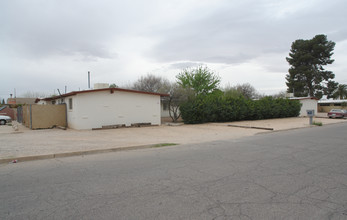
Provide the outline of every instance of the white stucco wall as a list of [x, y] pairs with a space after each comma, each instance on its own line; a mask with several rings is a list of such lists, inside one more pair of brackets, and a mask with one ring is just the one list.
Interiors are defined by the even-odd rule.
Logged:
[[[151, 95], [147, 94], [118, 91], [114, 91], [114, 93], [110, 93], [110, 91], [97, 91], [99, 92], [80, 93], [64, 98], [67, 105], [68, 127], [75, 129], [86, 129], [99, 128], [104, 125], [125, 124], [129, 126], [133, 123], [150, 123], [153, 125], [160, 125], [160, 95]], [[72, 109], [69, 108], [69, 99], [72, 98]]]
[[314, 99], [303, 99], [298, 101], [303, 104], [302, 105], [299, 117], [307, 116], [307, 114], [306, 110], [311, 110], [312, 108], [315, 112], [315, 116], [317, 113], [318, 101]]
[[44, 105], [48, 104], [47, 101], [41, 100], [40, 100], [36, 103], [39, 105]]

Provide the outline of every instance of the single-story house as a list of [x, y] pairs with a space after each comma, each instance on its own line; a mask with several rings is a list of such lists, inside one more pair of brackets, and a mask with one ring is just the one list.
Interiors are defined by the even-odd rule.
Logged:
[[289, 99], [295, 100], [299, 100], [302, 105], [301, 108], [299, 117], [307, 116], [307, 110], [314, 110], [315, 114], [317, 113], [318, 99], [314, 97], [294, 97]]
[[40, 99], [36, 100], [38, 104], [61, 104], [65, 103], [67, 107], [67, 123], [69, 128], [78, 129], [85, 129], [100, 128], [103, 126], [124, 124], [126, 126], [131, 126], [131, 124], [142, 123], [149, 123], [153, 125], [160, 125], [161, 121], [161, 97], [168, 96], [168, 94], [163, 94], [148, 92], [117, 88], [104, 88], [100, 89], [88, 90], [80, 91], [76, 91], [48, 98]]
[[347, 100], [339, 100], [327, 99], [323, 99], [318, 101], [318, 110], [321, 112], [328, 112], [332, 109], [347, 109]]

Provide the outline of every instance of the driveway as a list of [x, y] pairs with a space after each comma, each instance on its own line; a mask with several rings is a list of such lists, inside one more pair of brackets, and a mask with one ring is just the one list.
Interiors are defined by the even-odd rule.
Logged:
[[[57, 154], [62, 153], [79, 152], [102, 149], [111, 149], [130, 147], [151, 145], [161, 143], [189, 144], [205, 142], [217, 140], [229, 140], [271, 131], [267, 130], [230, 127], [229, 125], [238, 125], [252, 127], [257, 127], [272, 128], [276, 131], [305, 127], [309, 127], [309, 118], [287, 118], [283, 119], [277, 119], [250, 121], [244, 121], [228, 123], [213, 123], [193, 125], [180, 125], [170, 126], [166, 125], [136, 128], [124, 128], [105, 130], [75, 130], [71, 129], [65, 130], [55, 129], [31, 130], [18, 124], [19, 131], [15, 131], [9, 126], [0, 126], [0, 159], [24, 157], [28, 156]], [[346, 122], [346, 120], [338, 119], [316, 118], [315, 121], [323, 123], [323, 126], [328, 124], [335, 123]]]

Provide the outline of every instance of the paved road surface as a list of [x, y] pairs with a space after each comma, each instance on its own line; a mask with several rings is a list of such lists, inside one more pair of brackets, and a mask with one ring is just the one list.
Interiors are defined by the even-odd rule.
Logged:
[[3, 165], [0, 166], [0, 219], [213, 219], [347, 219], [347, 123], [333, 125], [264, 134], [235, 140], [210, 142], [199, 144], [174, 146], [152, 149], [77, 157]]

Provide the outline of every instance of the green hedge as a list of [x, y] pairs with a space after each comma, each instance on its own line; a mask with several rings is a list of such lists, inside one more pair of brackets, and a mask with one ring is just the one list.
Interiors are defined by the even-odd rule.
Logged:
[[202, 95], [195, 97], [180, 105], [181, 116], [185, 123], [190, 124], [212, 122], [226, 122], [244, 120], [253, 120], [277, 118], [292, 117], [298, 116], [301, 108], [301, 103], [297, 100], [292, 100], [279, 98], [278, 100], [271, 97], [266, 97], [259, 100], [253, 100], [247, 99], [241, 96], [236, 98], [232, 97], [228, 97], [223, 94], [217, 93], [219, 94]]

